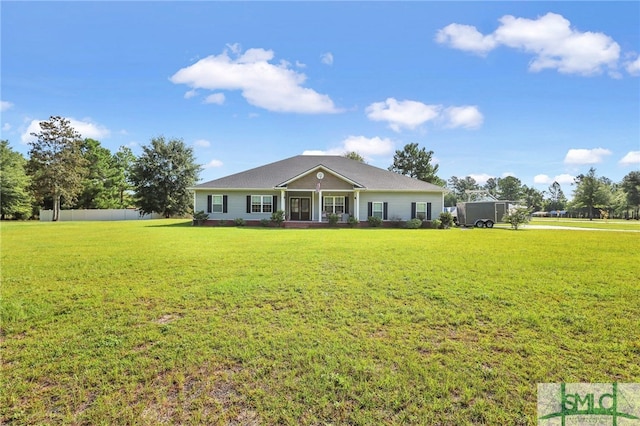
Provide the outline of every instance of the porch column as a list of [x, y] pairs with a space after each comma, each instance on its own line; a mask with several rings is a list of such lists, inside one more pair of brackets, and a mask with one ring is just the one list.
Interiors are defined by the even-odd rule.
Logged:
[[322, 222], [322, 190], [318, 191], [319, 196], [318, 201], [319, 199], [318, 205], [319, 209], [318, 222]]
[[360, 203], [359, 198], [360, 192], [356, 190], [355, 192], [354, 190], [354, 215], [357, 220], [359, 220], [359, 207]]
[[281, 208], [280, 208], [284, 213], [285, 211], [285, 218], [286, 218], [285, 201], [285, 191], [283, 188], [281, 191]]

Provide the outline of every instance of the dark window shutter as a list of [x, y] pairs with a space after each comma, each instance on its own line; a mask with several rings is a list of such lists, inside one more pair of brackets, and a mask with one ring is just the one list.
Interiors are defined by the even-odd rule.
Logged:
[[345, 204], [344, 202], [345, 209], [344, 213], [349, 214], [349, 197], [345, 197]]
[[373, 209], [372, 202], [368, 202], [368, 212], [367, 217], [369, 217], [373, 216]]
[[387, 220], [388, 218], [388, 204], [389, 203], [385, 202], [383, 204], [383, 220]]
[[212, 211], [212, 195], [208, 195], [207, 198], [207, 213], [211, 213]]
[[223, 213], [228, 213], [228, 197], [227, 195], [223, 195]]
[[427, 203], [427, 220], [431, 220], [432, 212], [432, 203], [428, 202], [430, 203]]
[[278, 210], [277, 199], [279, 198], [275, 195], [274, 194], [272, 204], [273, 202], [272, 211], [274, 212]]
[[411, 219], [415, 219], [416, 217], [416, 204], [417, 203], [413, 202], [411, 204]]
[[246, 198], [246, 213], [251, 213], [251, 195], [247, 195]]

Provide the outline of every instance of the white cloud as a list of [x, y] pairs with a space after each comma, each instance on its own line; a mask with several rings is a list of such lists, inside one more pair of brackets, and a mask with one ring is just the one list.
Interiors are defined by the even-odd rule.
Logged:
[[[339, 112], [330, 97], [303, 86], [307, 76], [290, 68], [289, 64], [283, 61], [278, 64], [270, 63], [274, 58], [274, 51], [257, 48], [248, 49], [243, 54], [238, 44], [228, 45], [228, 49], [219, 55], [212, 55], [180, 70], [170, 77], [170, 81], [176, 84], [186, 84], [193, 89], [222, 90], [239, 90], [249, 104], [271, 111], [314, 114]], [[235, 58], [229, 57], [229, 49]]]
[[640, 165], [640, 151], [629, 151], [619, 162], [619, 164], [626, 166], [630, 165], [632, 166], [636, 166]]
[[8, 131], [12, 128], [11, 124], [7, 123], [4, 123], [2, 127], [2, 131], [8, 132], [6, 131]]
[[207, 140], [203, 139], [199, 139], [195, 141], [194, 140], [193, 146], [203, 148], [210, 147], [211, 143]]
[[328, 65], [332, 65], [334, 61], [334, 59], [332, 53], [328, 52], [321, 55], [321, 62], [324, 64]]
[[439, 30], [436, 35], [436, 41], [442, 44], [446, 44], [456, 49], [473, 52], [477, 54], [484, 55], [495, 48], [497, 43], [491, 35], [485, 36], [480, 33], [476, 28], [472, 26], [453, 23]]
[[639, 56], [634, 60], [630, 60], [625, 62], [625, 68], [629, 74], [633, 75], [634, 76], [640, 76], [640, 56]]
[[594, 164], [601, 163], [604, 159], [604, 157], [611, 154], [611, 150], [600, 148], [593, 149], [569, 149], [565, 157], [564, 162], [566, 164], [573, 164], [577, 165]]
[[397, 132], [403, 128], [414, 129], [428, 121], [433, 120], [438, 117], [442, 108], [440, 105], [428, 105], [420, 102], [408, 100], [402, 101], [398, 101], [392, 97], [383, 102], [377, 102], [370, 105], [366, 108], [367, 117], [371, 120], [376, 121], [387, 121], [390, 128]]
[[495, 178], [495, 176], [484, 173], [480, 173], [482, 174], [470, 174], [469, 176], [475, 180], [477, 184], [482, 185], [486, 183], [489, 179], [494, 178]]
[[561, 174], [554, 177], [553, 178], [545, 174], [539, 174], [534, 177], [534, 184], [543, 184], [550, 185], [554, 183], [552, 182], [557, 182], [562, 185], [563, 184], [570, 184], [574, 182], [575, 177], [571, 175], [567, 174]]
[[338, 148], [333, 148], [326, 150], [304, 150], [302, 154], [303, 155], [343, 155], [346, 153], [345, 149], [341, 147], [336, 147]]
[[[76, 130], [80, 134], [82, 138], [89, 138], [99, 140], [110, 136], [110, 130], [99, 124], [93, 122], [89, 119], [77, 120], [73, 118], [66, 118], [70, 121], [70, 126]], [[39, 123], [46, 120], [32, 120], [29, 124], [25, 132], [21, 136], [21, 141], [24, 143], [28, 143], [36, 140], [30, 133], [40, 133], [42, 130]]]
[[535, 72], [547, 69], [557, 69], [560, 73], [588, 75], [601, 74], [606, 67], [614, 77], [618, 74], [616, 70], [620, 54], [620, 46], [610, 37], [603, 33], [591, 32], [583, 32], [571, 27], [571, 23], [560, 14], [549, 13], [536, 19], [518, 18], [507, 14], [499, 19], [500, 25], [493, 34], [483, 35], [473, 26], [450, 24], [437, 32], [436, 41], [456, 49], [468, 51], [483, 55], [501, 45], [521, 50], [534, 55], [528, 69]]
[[221, 167], [223, 166], [223, 162], [219, 160], [215, 159], [212, 159], [211, 161], [204, 165], [204, 169]]
[[13, 103], [6, 101], [0, 101], [0, 112], [3, 112], [8, 110], [12, 108], [14, 105]]
[[354, 151], [365, 157], [387, 155], [393, 152], [394, 144], [390, 139], [377, 137], [369, 138], [362, 136], [350, 136], [342, 142], [347, 153], [348, 152]]
[[454, 106], [445, 108], [443, 105], [431, 105], [416, 101], [409, 100], [399, 101], [393, 98], [389, 98], [382, 102], [377, 102], [373, 103], [366, 108], [367, 117], [371, 120], [376, 121], [385, 121], [389, 123], [389, 127], [394, 131], [399, 132], [403, 129], [407, 129], [412, 130], [429, 121], [436, 121], [443, 122], [445, 127], [450, 128], [462, 127], [471, 129], [480, 127], [485, 119], [476, 106]]
[[205, 98], [204, 103], [211, 104], [215, 104], [222, 105], [225, 101], [225, 95], [222, 93], [215, 93], [210, 95]]
[[446, 108], [443, 114], [446, 123], [446, 127], [453, 128], [461, 127], [473, 129], [478, 128], [483, 124], [484, 118], [477, 107], [478, 106], [463, 106], [459, 107], [452, 107]]
[[184, 94], [184, 98], [186, 99], [189, 99], [194, 97], [197, 96], [198, 92], [194, 89], [188, 91]]
[[554, 181], [556, 181], [560, 184], [570, 184], [574, 183], [575, 179], [575, 176], [568, 174], [562, 174], [555, 176]]
[[343, 155], [349, 152], [356, 152], [366, 158], [389, 155], [394, 151], [394, 142], [387, 138], [374, 137], [370, 138], [363, 136], [350, 136], [343, 140], [341, 146], [332, 148], [327, 150], [305, 150], [302, 155]]
[[553, 182], [549, 176], [545, 174], [539, 174], [535, 176], [534, 177], [534, 184], [549, 184]]

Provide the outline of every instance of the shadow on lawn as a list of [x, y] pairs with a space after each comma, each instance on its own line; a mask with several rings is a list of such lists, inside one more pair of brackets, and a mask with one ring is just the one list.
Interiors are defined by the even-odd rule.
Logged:
[[[152, 221], [145, 227], [193, 227], [192, 220], [186, 220], [183, 222], [166, 223], [166, 219], [156, 219]], [[158, 223], [155, 221], [160, 221], [165, 223]]]
[[[273, 226], [246, 226], [224, 225], [206, 225], [194, 226], [192, 220], [187, 220], [178, 222], [174, 219], [154, 219], [153, 221], [145, 225], [145, 227], [168, 227], [173, 228], [177, 227], [182, 228], [190, 228], [213, 229], [231, 228], [242, 229], [265, 230], [273, 230], [284, 229], [284, 228]], [[171, 221], [173, 223], [167, 223], [167, 221]]]

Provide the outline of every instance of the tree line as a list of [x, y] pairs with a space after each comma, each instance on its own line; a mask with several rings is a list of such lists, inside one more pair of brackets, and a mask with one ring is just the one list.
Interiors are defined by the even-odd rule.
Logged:
[[192, 198], [188, 189], [197, 182], [201, 168], [195, 161], [193, 150], [185, 145], [183, 141], [158, 137], [142, 148], [142, 154], [137, 158], [129, 147], [122, 147], [114, 154], [97, 140], [82, 137], [64, 117], [53, 116], [48, 120], [40, 123], [40, 132], [30, 134], [36, 139], [29, 143], [28, 159], [12, 148], [7, 140], [0, 141], [0, 199], [2, 219], [26, 219], [37, 216], [40, 207], [53, 209], [53, 221], [58, 220], [60, 208], [82, 209], [137, 208], [144, 214], [155, 212], [167, 217], [186, 214], [191, 210]]
[[[150, 144], [142, 147], [142, 154], [137, 158], [128, 147], [122, 147], [114, 154], [95, 139], [83, 139], [66, 118], [54, 116], [40, 123], [41, 131], [30, 134], [36, 139], [29, 143], [28, 159], [12, 149], [7, 140], [0, 141], [0, 198], [2, 218], [26, 219], [36, 216], [40, 207], [53, 209], [53, 220], [58, 220], [60, 208], [82, 209], [137, 208], [144, 214], [155, 212], [168, 217], [187, 214], [192, 210], [192, 197], [188, 188], [195, 185], [202, 169], [196, 162], [192, 148], [187, 147], [181, 139], [167, 140], [162, 136], [151, 139]], [[594, 218], [594, 214], [638, 219], [640, 215], [640, 171], [631, 171], [618, 184], [605, 177], [598, 177], [594, 168], [576, 177], [573, 183], [574, 195], [572, 200], [567, 199], [560, 184], [554, 181], [545, 192], [525, 185], [516, 177], [490, 178], [482, 186], [469, 176], [462, 178], [454, 176], [445, 181], [438, 176], [438, 165], [433, 163], [433, 153], [415, 143], [409, 143], [396, 152], [388, 170], [448, 188], [450, 192], [445, 195], [445, 206], [455, 206], [457, 202], [476, 200], [481, 192], [524, 205], [531, 211], [569, 211], [571, 215]], [[345, 157], [364, 162], [364, 158], [356, 152], [348, 152]]]
[[402, 150], [396, 150], [393, 163], [389, 170], [441, 186], [451, 190], [445, 196], [445, 206], [452, 207], [458, 202], [476, 201], [484, 194], [488, 194], [500, 200], [513, 201], [525, 206], [530, 212], [543, 211], [566, 211], [568, 215], [593, 219], [594, 215], [612, 217], [640, 219], [640, 171], [633, 171], [624, 176], [621, 182], [615, 182], [605, 177], [599, 177], [593, 167], [585, 174], [578, 175], [572, 184], [574, 192], [571, 200], [567, 199], [561, 186], [557, 181], [552, 183], [545, 192], [523, 184], [517, 177], [489, 178], [484, 185], [480, 185], [470, 175], [463, 178], [452, 176], [446, 181], [437, 176], [438, 164], [432, 165], [433, 151], [428, 151], [416, 143], [406, 144]]
[[479, 185], [472, 177], [459, 178], [453, 175], [448, 181], [447, 185], [451, 192], [445, 196], [445, 205], [454, 206], [457, 201], [474, 201], [475, 191], [485, 191], [498, 199], [518, 202], [525, 206], [532, 212], [540, 211], [549, 212], [554, 212], [564, 211], [566, 215], [574, 217], [587, 217], [591, 219], [595, 216], [604, 217], [633, 218], [637, 220], [640, 216], [640, 172], [634, 171], [627, 174], [620, 183], [616, 183], [605, 177], [597, 176], [596, 169], [592, 167], [586, 174], [581, 174], [574, 178], [572, 185], [574, 193], [572, 199], [568, 201], [560, 184], [556, 180], [544, 191], [522, 184], [518, 178], [510, 176], [504, 178], [490, 179], [483, 185]]

